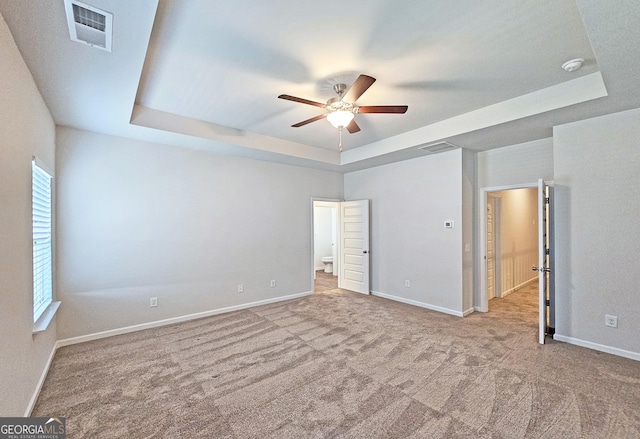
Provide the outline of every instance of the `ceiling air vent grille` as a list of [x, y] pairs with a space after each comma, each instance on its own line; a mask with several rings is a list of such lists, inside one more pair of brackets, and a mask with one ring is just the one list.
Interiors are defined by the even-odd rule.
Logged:
[[87, 4], [74, 0], [66, 0], [64, 1], [71, 40], [79, 42], [104, 50], [111, 52], [112, 32], [113, 15], [109, 13], [93, 7]]
[[429, 154], [434, 154], [443, 152], [459, 148], [458, 146], [445, 141], [441, 141], [434, 143], [428, 144], [418, 147], [418, 149], [422, 150]]
[[105, 15], [99, 13], [80, 6], [77, 4], [72, 4], [75, 23], [90, 27], [99, 31], [104, 32], [105, 28], [106, 19]]

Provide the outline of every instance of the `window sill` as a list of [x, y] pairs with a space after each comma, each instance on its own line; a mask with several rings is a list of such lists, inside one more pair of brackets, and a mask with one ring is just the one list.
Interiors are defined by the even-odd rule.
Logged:
[[40, 332], [44, 332], [48, 327], [59, 307], [62, 301], [57, 301], [51, 303], [37, 321], [34, 323], [32, 333], [35, 334]]

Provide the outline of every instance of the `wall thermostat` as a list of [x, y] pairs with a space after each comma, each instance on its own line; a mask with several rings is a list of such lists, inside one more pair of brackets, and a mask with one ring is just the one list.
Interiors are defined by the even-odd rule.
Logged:
[[444, 227], [447, 228], [454, 228], [454, 221], [445, 221], [444, 223]]

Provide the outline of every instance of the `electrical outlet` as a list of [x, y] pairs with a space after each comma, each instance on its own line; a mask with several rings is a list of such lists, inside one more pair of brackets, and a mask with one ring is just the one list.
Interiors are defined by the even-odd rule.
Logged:
[[270, 286], [271, 288], [275, 288], [276, 286], [276, 280], [271, 280], [270, 282]]
[[410, 280], [405, 280], [405, 286], [406, 288], [410, 288], [411, 284], [410, 286]]
[[605, 315], [605, 326], [611, 327], [613, 328], [617, 328], [618, 326], [617, 320], [617, 316], [609, 315]]
[[157, 297], [153, 297], [151, 298], [150, 299], [150, 307], [157, 307], [158, 305], [158, 299]]
[[237, 292], [239, 293], [243, 293], [244, 292], [244, 288], [243, 284], [239, 284], [237, 288]]

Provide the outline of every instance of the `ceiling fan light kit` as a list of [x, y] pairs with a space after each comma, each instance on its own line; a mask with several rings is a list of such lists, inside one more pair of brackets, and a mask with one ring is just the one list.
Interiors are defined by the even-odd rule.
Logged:
[[352, 111], [338, 110], [327, 114], [326, 119], [336, 128], [343, 128], [349, 125], [349, 123], [353, 120], [355, 115]]
[[333, 86], [334, 90], [338, 96], [330, 99], [325, 104], [289, 95], [280, 95], [278, 98], [314, 106], [325, 108], [328, 112], [295, 124], [291, 127], [300, 127], [316, 121], [325, 118], [335, 127], [339, 129], [340, 135], [339, 151], [342, 152], [342, 131], [344, 127], [352, 134], [361, 131], [354, 118], [356, 113], [402, 114], [407, 112], [408, 106], [357, 106], [355, 102], [377, 79], [367, 75], [360, 75], [349, 89], [345, 84], [340, 83]]

